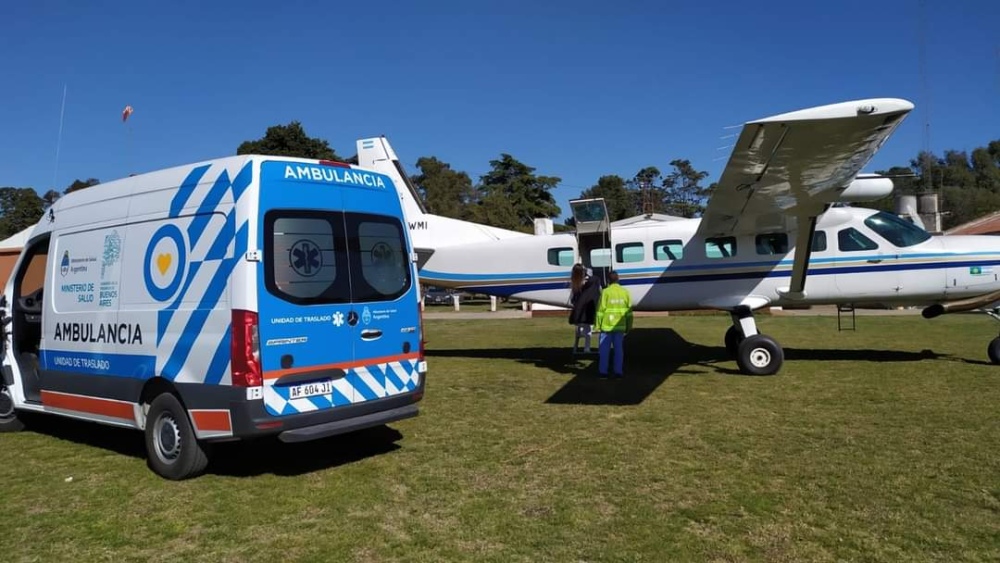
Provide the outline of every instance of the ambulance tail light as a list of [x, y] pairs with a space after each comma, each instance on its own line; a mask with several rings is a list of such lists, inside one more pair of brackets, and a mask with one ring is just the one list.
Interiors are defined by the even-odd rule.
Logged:
[[237, 386], [255, 387], [262, 385], [262, 371], [260, 359], [259, 333], [258, 326], [258, 314], [255, 312], [233, 309], [232, 315], [231, 363], [232, 369], [232, 385]]

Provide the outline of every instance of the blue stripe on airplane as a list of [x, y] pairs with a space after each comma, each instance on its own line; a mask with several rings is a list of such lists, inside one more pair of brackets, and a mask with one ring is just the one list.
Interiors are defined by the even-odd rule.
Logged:
[[[502, 295], [511, 295], [526, 291], [531, 291], [568, 288], [568, 280], [546, 281], [552, 278], [552, 274], [517, 274], [492, 277], [488, 274], [450, 274], [426, 271], [420, 274], [428, 282], [439, 281], [456, 282], [469, 281], [488, 282], [495, 285], [478, 285], [464, 286], [469, 290]], [[631, 273], [649, 272], [649, 268], [639, 270], [618, 270], [623, 276], [620, 282], [624, 285], [644, 285], [772, 278], [791, 277], [792, 270], [751, 271], [646, 277], [626, 277]], [[883, 264], [849, 266], [809, 270], [807, 276], [857, 273], [870, 273], [890, 271], [923, 270], [970, 267], [975, 266], [1000, 266], [1000, 259], [944, 262]], [[508, 281], [538, 278], [545, 277], [538, 283], [509, 284]], [[656, 272], [665, 272], [664, 267], [656, 270]]]

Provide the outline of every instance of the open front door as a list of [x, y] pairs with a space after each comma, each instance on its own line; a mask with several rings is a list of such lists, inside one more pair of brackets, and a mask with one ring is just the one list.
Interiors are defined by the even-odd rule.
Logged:
[[570, 200], [570, 204], [575, 222], [578, 248], [582, 264], [592, 270], [595, 277], [600, 280], [602, 287], [608, 285], [606, 276], [612, 267], [611, 232], [607, 209], [603, 197], [594, 199]]

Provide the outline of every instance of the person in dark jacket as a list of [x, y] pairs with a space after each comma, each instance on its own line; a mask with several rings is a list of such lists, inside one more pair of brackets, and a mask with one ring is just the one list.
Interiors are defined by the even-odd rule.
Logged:
[[576, 329], [573, 352], [578, 353], [581, 338], [585, 339], [583, 353], [591, 353], [591, 336], [592, 326], [595, 320], [597, 303], [600, 298], [601, 290], [598, 282], [594, 277], [587, 275], [587, 269], [581, 264], [577, 264], [572, 268], [570, 303], [572, 307], [569, 318], [570, 324], [574, 324]]

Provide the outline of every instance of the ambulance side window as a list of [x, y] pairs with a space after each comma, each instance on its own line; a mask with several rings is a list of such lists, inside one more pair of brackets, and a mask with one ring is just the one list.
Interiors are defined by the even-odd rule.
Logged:
[[32, 255], [30, 259], [26, 264], [22, 266], [22, 276], [20, 279], [18, 297], [23, 297], [39, 291], [43, 287], [47, 260], [48, 244], [39, 246], [39, 252]]

